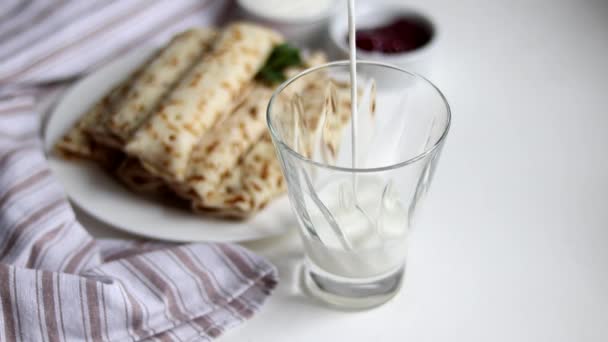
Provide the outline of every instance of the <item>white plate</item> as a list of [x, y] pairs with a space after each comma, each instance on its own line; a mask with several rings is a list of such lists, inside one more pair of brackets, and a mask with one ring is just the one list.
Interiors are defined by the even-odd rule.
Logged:
[[[148, 198], [130, 192], [92, 162], [66, 161], [49, 153], [49, 160], [52, 171], [59, 179], [73, 203], [97, 219], [124, 231], [151, 238], [175, 241], [241, 241], [258, 239], [286, 232], [295, 223], [286, 197], [276, 200], [263, 211], [247, 221], [227, 221], [198, 216], [186, 210], [170, 207]], [[46, 150], [50, 151], [53, 145], [92, 104], [99, 99], [115, 84], [147, 58], [151, 50], [140, 50], [119, 59], [90, 75], [76, 84], [69, 90], [58, 104], [48, 120], [45, 129], [44, 139]]]

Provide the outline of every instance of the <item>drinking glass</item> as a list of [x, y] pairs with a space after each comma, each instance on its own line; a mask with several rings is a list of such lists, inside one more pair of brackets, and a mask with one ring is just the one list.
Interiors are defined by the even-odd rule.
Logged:
[[309, 293], [330, 304], [344, 308], [360, 309], [376, 306], [390, 299], [399, 289], [404, 275], [408, 235], [413, 226], [416, 210], [428, 189], [449, 128], [451, 115], [448, 103], [440, 91], [426, 79], [397, 67], [381, 63], [357, 61], [358, 109], [353, 125], [350, 103], [349, 61], [339, 61], [309, 69], [283, 83], [274, 93], [267, 110], [267, 122], [287, 184], [290, 202], [298, 221], [306, 256], [304, 282]]

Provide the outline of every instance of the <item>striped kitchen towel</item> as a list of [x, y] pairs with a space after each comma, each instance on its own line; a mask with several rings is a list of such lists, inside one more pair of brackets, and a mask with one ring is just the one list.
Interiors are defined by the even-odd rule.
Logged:
[[229, 2], [222, 0], [173, 0], [169, 1], [133, 0], [112, 1], [104, 0], [3, 0], [0, 9], [0, 341], [202, 341], [209, 340], [250, 317], [259, 309], [276, 283], [276, 269], [264, 259], [236, 245], [215, 243], [177, 244], [141, 241], [96, 240], [78, 223], [62, 190], [49, 170], [38, 134], [42, 115], [48, 105], [53, 103], [67, 82], [132, 49], [145, 44], [161, 44], [177, 32], [190, 26], [215, 24], [225, 13]]

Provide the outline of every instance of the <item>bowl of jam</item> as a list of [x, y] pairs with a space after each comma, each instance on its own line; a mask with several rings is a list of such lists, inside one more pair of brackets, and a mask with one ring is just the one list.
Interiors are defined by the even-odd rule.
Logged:
[[[384, 62], [397, 65], [406, 69], [426, 76], [430, 71], [430, 61], [432, 48], [436, 39], [437, 32], [436, 27], [430, 18], [419, 11], [398, 5], [377, 3], [373, 4], [361, 3], [356, 12], [356, 21], [357, 25], [356, 34], [357, 58], [363, 60], [371, 60]], [[333, 52], [333, 57], [340, 59], [348, 59], [348, 19], [346, 14], [339, 14], [332, 20], [329, 30], [332, 45], [329, 50]]]

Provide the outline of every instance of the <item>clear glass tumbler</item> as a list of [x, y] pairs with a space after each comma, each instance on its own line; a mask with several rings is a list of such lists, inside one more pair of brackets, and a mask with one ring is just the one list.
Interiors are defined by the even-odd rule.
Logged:
[[298, 220], [307, 259], [304, 273], [306, 288], [313, 295], [328, 303], [344, 308], [360, 309], [376, 306], [388, 300], [399, 290], [404, 273], [407, 250], [408, 231], [412, 228], [415, 212], [429, 186], [450, 125], [451, 114], [448, 103], [440, 91], [426, 79], [394, 66], [373, 62], [358, 61], [358, 112], [353, 130], [350, 103], [349, 61], [340, 61], [307, 70], [287, 81], [277, 89], [268, 106], [267, 119], [270, 131], [287, 183], [290, 201]]

